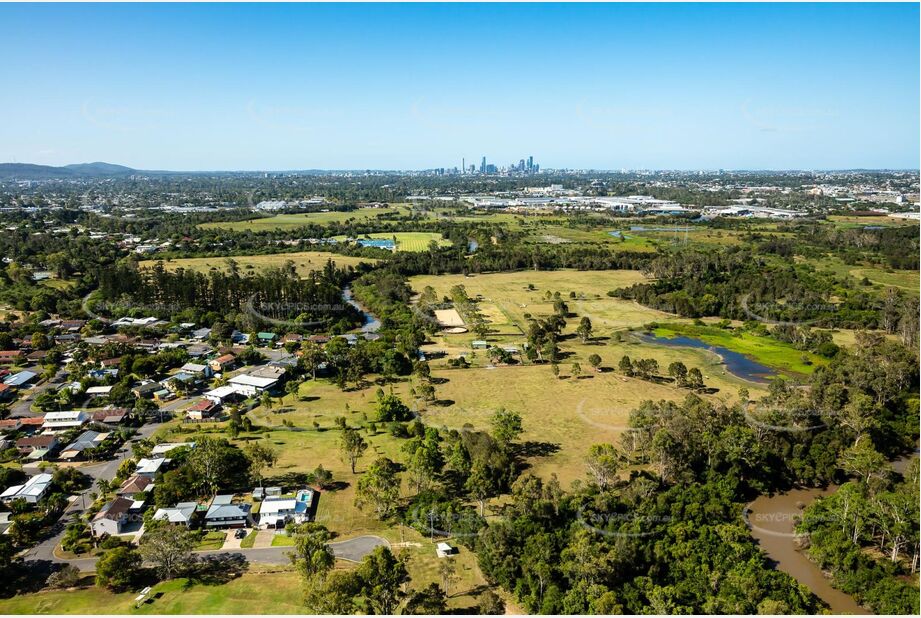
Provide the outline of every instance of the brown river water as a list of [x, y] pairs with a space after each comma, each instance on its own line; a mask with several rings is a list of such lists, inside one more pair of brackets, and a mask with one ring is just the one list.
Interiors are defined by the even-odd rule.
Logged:
[[[837, 614], [873, 614], [867, 609], [862, 607], [849, 595], [834, 588], [816, 564], [809, 560], [805, 553], [797, 550], [793, 530], [796, 519], [815, 498], [833, 493], [838, 487], [832, 486], [822, 489], [795, 489], [785, 493], [772, 496], [760, 496], [748, 506], [747, 520], [753, 536], [771, 560], [775, 562], [776, 568], [790, 575], [809, 588]], [[891, 462], [893, 469], [902, 474], [912, 457], [908, 456]]]
[[837, 487], [829, 487], [824, 489], [798, 489], [772, 496], [761, 496], [750, 504], [747, 518], [752, 535], [780, 571], [785, 572], [807, 587], [828, 605], [834, 614], [872, 614], [869, 610], [862, 607], [849, 595], [834, 588], [815, 563], [809, 560], [805, 553], [797, 550], [793, 530], [795, 519], [815, 497], [831, 494]]

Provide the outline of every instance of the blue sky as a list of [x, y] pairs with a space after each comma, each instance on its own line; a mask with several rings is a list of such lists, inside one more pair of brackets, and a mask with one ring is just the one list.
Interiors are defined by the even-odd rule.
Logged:
[[531, 155], [545, 167], [712, 169], [919, 167], [919, 8], [917, 4], [868, 4], [418, 5], [4, 5], [0, 5], [0, 84], [0, 160], [57, 164], [101, 160], [147, 169], [182, 169], [427, 168], [489, 159], [501, 165]]

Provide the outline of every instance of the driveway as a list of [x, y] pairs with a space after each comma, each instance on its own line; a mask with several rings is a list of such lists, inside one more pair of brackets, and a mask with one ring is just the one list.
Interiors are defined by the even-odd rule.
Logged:
[[367, 535], [339, 542], [331, 543], [329, 545], [336, 557], [354, 562], [359, 562], [377, 547], [390, 545], [387, 540], [377, 536]]
[[275, 530], [269, 529], [264, 530], [259, 530], [255, 539], [254, 539], [253, 549], [263, 549], [272, 547], [272, 543], [275, 535]]
[[221, 549], [224, 550], [239, 550], [241, 546], [242, 541], [245, 537], [238, 538], [236, 535], [236, 530], [229, 530], [226, 536], [225, 541]]

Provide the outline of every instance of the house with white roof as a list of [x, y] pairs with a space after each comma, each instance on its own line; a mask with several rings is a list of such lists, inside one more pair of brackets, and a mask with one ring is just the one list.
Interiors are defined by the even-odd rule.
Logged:
[[0, 496], [0, 500], [7, 504], [21, 498], [30, 504], [35, 504], [45, 496], [49, 490], [52, 483], [52, 475], [47, 473], [41, 473], [30, 478], [25, 484], [12, 486], [5, 490]]
[[66, 430], [81, 427], [89, 421], [89, 417], [84, 411], [78, 410], [72, 411], [48, 412], [44, 418], [43, 429], [50, 430]]
[[151, 459], [143, 458], [137, 462], [137, 466], [134, 473], [139, 476], [147, 476], [152, 478], [166, 465], [170, 462], [170, 459], [160, 457]]
[[253, 396], [268, 390], [272, 390], [278, 383], [278, 378], [270, 377], [261, 377], [249, 375], [238, 375], [228, 380], [228, 385], [237, 387], [238, 391], [247, 396]]
[[156, 520], [164, 520], [172, 524], [180, 524], [189, 527], [198, 505], [194, 502], [183, 502], [175, 505], [174, 507], [162, 508], [157, 509], [153, 517]]

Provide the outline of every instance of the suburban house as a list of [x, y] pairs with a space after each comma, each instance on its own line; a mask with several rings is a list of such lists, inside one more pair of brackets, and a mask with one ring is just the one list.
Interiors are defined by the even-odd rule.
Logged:
[[180, 371], [194, 376], [198, 379], [209, 378], [213, 375], [212, 369], [209, 365], [189, 362], [180, 367]]
[[13, 388], [21, 388], [34, 380], [38, 377], [38, 373], [31, 371], [25, 370], [9, 376], [4, 379], [3, 383]]
[[218, 404], [222, 404], [226, 401], [245, 397], [236, 386], [224, 385], [203, 393], [203, 397]]
[[278, 378], [264, 377], [260, 377], [249, 375], [239, 375], [232, 378], [228, 381], [228, 386], [232, 386], [241, 394], [247, 397], [250, 397], [266, 391], [270, 391], [278, 385]]
[[279, 496], [267, 496], [261, 503], [259, 513], [259, 528], [283, 528], [288, 522], [303, 523], [309, 520], [315, 493], [309, 489], [304, 489], [297, 492], [293, 498], [286, 498]]
[[213, 372], [224, 372], [233, 368], [235, 364], [236, 359], [235, 355], [227, 353], [229, 354], [224, 354], [210, 361], [209, 365]]
[[90, 397], [103, 397], [108, 396], [114, 387], [110, 385], [108, 386], [93, 386], [86, 389], [86, 395]]
[[230, 495], [216, 495], [212, 500], [205, 517], [205, 528], [211, 528], [224, 527], [235, 528], [248, 527], [251, 523], [250, 513], [251, 509], [251, 504], [237, 504], [232, 502], [234, 496]]
[[129, 409], [125, 408], [108, 408], [94, 412], [92, 416], [92, 421], [105, 424], [116, 425], [122, 422], [129, 413]]
[[59, 431], [81, 427], [88, 422], [89, 418], [85, 412], [78, 410], [73, 411], [53, 412], [49, 412], [45, 415], [42, 427], [46, 430]]
[[193, 420], [204, 420], [212, 418], [220, 409], [220, 403], [208, 398], [203, 398], [186, 410], [186, 417]]
[[14, 389], [9, 385], [0, 383], [0, 401], [6, 400], [12, 398], [14, 393]]
[[132, 388], [131, 391], [137, 398], [151, 398], [158, 391], [163, 389], [163, 386], [157, 382], [150, 381], [150, 382], [143, 383]]
[[16, 500], [21, 499], [30, 504], [35, 504], [45, 496], [51, 487], [52, 481], [52, 474], [42, 473], [30, 478], [25, 484], [12, 486], [6, 489], [0, 496], [0, 500], [7, 504]]
[[273, 343], [277, 337], [276, 333], [268, 332], [258, 332], [256, 335], [258, 343], [261, 345], [268, 345]]
[[125, 480], [125, 481], [116, 492], [119, 495], [127, 495], [132, 496], [139, 493], [145, 493], [153, 488], [154, 483], [152, 478], [147, 476], [143, 476], [135, 474]]
[[23, 354], [21, 350], [2, 350], [0, 353], [0, 364], [10, 365], [17, 364], [23, 360]]
[[136, 514], [140, 517], [138, 511], [144, 502], [137, 502], [131, 499], [117, 496], [114, 500], [104, 505], [91, 521], [92, 534], [97, 537], [105, 535], [114, 536], [122, 533], [132, 514]]
[[250, 376], [261, 378], [271, 378], [279, 380], [286, 374], [286, 368], [278, 363], [270, 363], [270, 364], [257, 367], [249, 372]]
[[70, 444], [63, 449], [60, 455], [60, 459], [71, 460], [76, 459], [82, 456], [85, 451], [93, 449], [101, 445], [109, 437], [110, 433], [103, 433], [89, 430], [82, 433]]
[[52, 435], [37, 435], [28, 437], [21, 438], [14, 443], [21, 455], [28, 455], [37, 450], [42, 450], [47, 453], [55, 450], [58, 446], [58, 440], [56, 436]]
[[0, 432], [4, 433], [17, 431], [21, 428], [22, 424], [20, 419], [6, 419], [0, 420]]
[[189, 527], [193, 517], [197, 509], [197, 503], [192, 502], [177, 503], [174, 507], [164, 508], [159, 508], [152, 517], [157, 520], [164, 520], [172, 524], [180, 524]]
[[138, 461], [135, 471], [135, 475], [154, 478], [158, 472], [160, 472], [163, 467], [168, 464], [170, 460], [161, 457], [152, 459], [143, 458]]
[[177, 448], [185, 447], [194, 448], [196, 444], [195, 442], [163, 442], [152, 447], [151, 452], [151, 457], [162, 457], [167, 453]]

